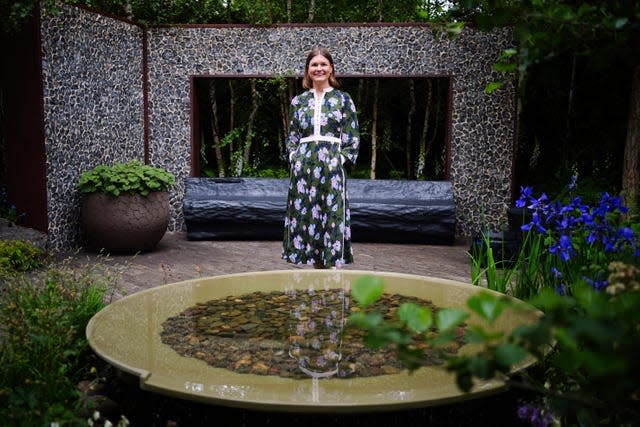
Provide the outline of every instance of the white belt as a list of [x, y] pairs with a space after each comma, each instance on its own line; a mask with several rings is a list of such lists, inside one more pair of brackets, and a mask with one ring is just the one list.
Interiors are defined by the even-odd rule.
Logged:
[[341, 139], [336, 137], [317, 135], [313, 135], [311, 136], [305, 137], [300, 140], [300, 142], [306, 143], [304, 142], [319, 141], [325, 141], [335, 143], [341, 143]]

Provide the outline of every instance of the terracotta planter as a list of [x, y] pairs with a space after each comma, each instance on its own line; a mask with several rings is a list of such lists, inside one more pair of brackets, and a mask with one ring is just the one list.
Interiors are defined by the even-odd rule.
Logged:
[[148, 251], [153, 249], [161, 239], [167, 230], [169, 215], [169, 200], [167, 192], [154, 192], [145, 197], [138, 195], [126, 195], [114, 196], [102, 193], [95, 193], [85, 194], [82, 206], [82, 222], [86, 236], [88, 248], [95, 250], [104, 250], [114, 252], [127, 252]]

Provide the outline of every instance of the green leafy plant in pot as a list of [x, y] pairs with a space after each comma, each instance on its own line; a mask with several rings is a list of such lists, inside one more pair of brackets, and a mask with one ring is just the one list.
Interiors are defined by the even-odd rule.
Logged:
[[176, 183], [173, 174], [163, 169], [144, 164], [136, 160], [125, 163], [116, 163], [111, 166], [99, 165], [82, 173], [78, 181], [77, 187], [84, 195], [82, 202], [82, 224], [89, 249], [113, 252], [135, 252], [152, 250], [164, 235], [167, 229], [169, 217], [169, 199], [168, 190]]

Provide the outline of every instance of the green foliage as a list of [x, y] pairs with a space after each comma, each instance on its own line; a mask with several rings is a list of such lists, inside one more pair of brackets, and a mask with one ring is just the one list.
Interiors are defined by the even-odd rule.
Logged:
[[23, 272], [38, 268], [42, 265], [42, 260], [44, 256], [44, 252], [27, 241], [17, 240], [0, 240], [0, 272], [8, 273]]
[[384, 283], [380, 277], [369, 275], [363, 275], [351, 284], [351, 295], [359, 305], [370, 310], [357, 311], [348, 317], [348, 326], [367, 330], [364, 340], [366, 344], [372, 348], [379, 348], [392, 345], [398, 349], [398, 355], [404, 366], [411, 370], [417, 369], [424, 365], [425, 354], [413, 344], [417, 341], [423, 341], [433, 348], [444, 353], [445, 347], [453, 342], [456, 337], [454, 329], [462, 324], [467, 319], [468, 315], [457, 309], [442, 309], [435, 314], [435, 327], [432, 313], [430, 309], [413, 303], [405, 303], [400, 306], [397, 312], [397, 318], [390, 322], [385, 321], [379, 310], [371, 308], [375, 302], [379, 300], [383, 293]]
[[[22, 26], [34, 16], [39, 6], [40, 2], [35, 0], [20, 0], [18, 1], [4, 1], [0, 2], [0, 32], [12, 33], [20, 30]], [[45, 9], [55, 12], [60, 3], [56, 0], [46, 0], [41, 3]]]
[[107, 289], [107, 277], [99, 278], [92, 271], [75, 271], [64, 265], [50, 267], [41, 278], [28, 279], [22, 276], [13, 275], [0, 281], [0, 364], [0, 417], [4, 425], [41, 426], [56, 422], [62, 425], [84, 425], [78, 415], [81, 408], [78, 400], [79, 394], [76, 385], [84, 373], [90, 351], [84, 332], [89, 319], [103, 307]]
[[146, 197], [150, 192], [166, 191], [175, 184], [175, 179], [172, 173], [162, 169], [143, 164], [135, 159], [126, 163], [116, 163], [112, 166], [99, 165], [81, 174], [77, 186], [80, 191], [84, 193], [91, 193], [100, 192], [117, 196], [121, 194], [139, 194]]
[[[462, 391], [469, 391], [477, 379], [507, 378], [510, 385], [536, 392], [547, 409], [553, 413], [561, 425], [603, 425], [632, 426], [640, 417], [637, 392], [640, 386], [640, 362], [637, 355], [640, 350], [640, 268], [622, 263], [613, 263], [610, 267], [609, 286], [606, 292], [596, 290], [587, 283], [574, 283], [574, 295], [562, 296], [550, 289], [543, 290], [532, 302], [545, 312], [536, 322], [519, 326], [507, 334], [493, 331], [490, 327], [505, 309], [516, 310], [531, 310], [530, 306], [522, 305], [516, 300], [485, 292], [472, 297], [467, 302], [468, 308], [484, 322], [467, 328], [467, 340], [479, 346], [480, 350], [474, 353], [447, 357], [446, 369], [455, 373], [458, 386]], [[390, 344], [395, 345], [409, 368], [420, 366], [419, 355], [404, 346], [403, 338], [415, 332], [414, 323], [420, 324], [422, 315], [413, 306], [398, 313], [398, 320], [387, 322], [372, 314], [363, 315], [360, 311], [348, 319], [350, 325], [366, 329], [372, 338], [366, 344], [378, 347]], [[358, 303], [371, 304], [375, 296], [381, 293], [380, 282], [363, 277], [358, 284], [359, 291], [351, 294]], [[457, 325], [466, 318], [463, 311], [442, 311], [443, 317], [435, 323], [443, 334], [449, 322], [443, 319], [453, 318], [451, 324]], [[538, 360], [538, 365], [528, 371], [514, 374], [512, 369], [528, 357]], [[453, 339], [450, 335], [439, 339], [439, 345], [445, 345]]]
[[[523, 298], [521, 294], [514, 292], [513, 283], [517, 276], [517, 272], [525, 266], [526, 259], [526, 253], [522, 248], [515, 260], [507, 259], [496, 259], [491, 244], [490, 233], [482, 232], [480, 241], [473, 244], [469, 254], [471, 265], [471, 274], [472, 284], [477, 285], [486, 284], [487, 288], [502, 293], [509, 293], [518, 298]], [[505, 252], [503, 247], [502, 254]], [[516, 286], [516, 289], [521, 289]]]
[[[636, 47], [640, 28], [640, 6], [636, 0], [580, 1], [562, 0], [528, 1], [496, 0], [455, 0], [443, 22], [464, 22], [485, 31], [509, 25], [513, 30], [514, 46], [507, 49], [496, 59], [492, 81], [484, 88], [487, 93], [499, 92], [502, 87], [511, 87], [516, 77], [520, 88], [521, 105], [515, 171], [516, 184], [532, 184], [549, 193], [557, 192], [557, 183], [562, 183], [577, 172], [583, 178], [593, 178], [598, 191], [620, 192], [622, 173], [630, 174], [625, 168], [625, 155], [635, 159], [637, 153], [624, 154], [627, 134], [632, 135], [632, 122], [628, 121], [628, 106], [640, 95], [633, 93], [631, 85], [633, 71], [640, 63], [640, 50]], [[629, 201], [630, 209], [637, 202]]]
[[486, 278], [486, 285], [489, 289], [510, 294], [520, 299], [528, 299], [536, 295], [544, 288], [551, 288], [562, 294], [572, 292], [572, 284], [581, 281], [586, 281], [597, 289], [607, 287], [606, 276], [611, 262], [620, 261], [637, 265], [640, 261], [640, 225], [628, 222], [626, 215], [627, 208], [621, 204], [621, 198], [604, 193], [595, 204], [583, 204], [581, 197], [575, 194], [576, 182], [575, 176], [564, 193], [555, 200], [551, 200], [544, 194], [537, 198], [533, 197], [531, 187], [523, 187], [521, 196], [515, 205], [522, 208], [526, 206], [531, 215], [530, 222], [523, 225], [526, 234], [513, 260], [494, 260], [490, 239], [486, 235], [480, 242], [475, 242], [470, 251], [472, 284], [477, 285], [483, 284], [481, 279]]
[[[518, 48], [506, 50], [497, 65], [500, 72], [524, 71], [532, 64], [546, 60], [554, 55], [567, 51], [571, 51], [579, 55], [590, 55], [606, 46], [622, 55], [637, 36], [638, 26], [640, 22], [640, 9], [634, 0], [621, 0], [578, 2], [563, 0], [516, 2], [509, 0], [488, 1], [484, 0], [454, 1], [455, 5], [450, 11], [448, 19], [472, 22], [481, 29], [487, 30], [496, 27], [513, 26]], [[517, 62], [509, 61], [517, 58]]]
[[382, 279], [376, 276], [365, 275], [365, 276], [360, 277], [352, 284], [351, 293], [355, 300], [361, 305], [366, 307], [372, 304], [379, 299], [383, 292], [384, 285]]
[[258, 177], [273, 178], [285, 178], [289, 176], [289, 171], [285, 167], [281, 166], [275, 167], [264, 167], [260, 169], [255, 171], [254, 175]]

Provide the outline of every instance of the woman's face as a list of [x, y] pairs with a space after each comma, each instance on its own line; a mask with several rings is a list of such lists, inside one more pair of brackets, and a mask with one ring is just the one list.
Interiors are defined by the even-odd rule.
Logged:
[[333, 73], [333, 68], [327, 58], [321, 55], [316, 55], [310, 60], [308, 68], [308, 75], [313, 84], [314, 88], [325, 88], [330, 86], [329, 81], [329, 76]]

